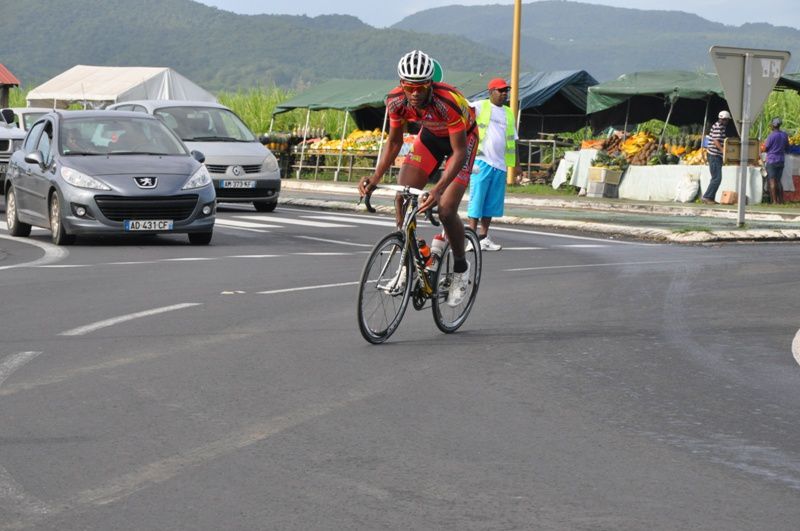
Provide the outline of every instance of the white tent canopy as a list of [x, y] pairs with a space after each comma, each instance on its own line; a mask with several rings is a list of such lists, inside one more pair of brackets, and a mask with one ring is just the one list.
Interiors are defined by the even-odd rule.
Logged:
[[216, 98], [210, 93], [170, 68], [162, 67], [118, 67], [77, 65], [30, 91], [26, 97], [28, 106], [64, 108], [77, 102], [85, 107], [101, 108], [114, 103], [140, 99], [185, 100], [216, 102]]

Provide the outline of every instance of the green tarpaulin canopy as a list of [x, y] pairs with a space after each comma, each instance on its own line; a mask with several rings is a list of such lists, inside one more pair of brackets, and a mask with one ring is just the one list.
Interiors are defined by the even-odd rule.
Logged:
[[387, 93], [397, 85], [397, 81], [358, 79], [345, 80], [341, 79], [333, 79], [317, 85], [298, 95], [276, 106], [273, 114], [277, 114], [290, 111], [299, 108], [305, 108], [313, 110], [334, 109], [345, 111], [354, 111], [366, 107], [382, 107]]
[[[300, 108], [312, 110], [334, 109], [349, 112], [360, 129], [373, 129], [382, 127], [385, 107], [384, 101], [387, 94], [398, 84], [397, 80], [353, 79], [334, 79], [319, 84], [296, 96], [277, 105], [273, 111], [273, 115]], [[485, 76], [477, 73], [463, 72], [452, 72], [447, 74], [445, 81], [467, 94], [474, 93], [485, 89], [487, 81]]]
[[[576, 122], [577, 129], [585, 124], [586, 94], [588, 87], [598, 82], [585, 71], [558, 71], [554, 72], [524, 73], [520, 75], [519, 97], [520, 101], [522, 134], [534, 133], [525, 131], [528, 118], [537, 132], [545, 128], [544, 118], [548, 116], [556, 131], [572, 130], [564, 124], [564, 118]], [[381, 128], [385, 106], [384, 101], [386, 94], [397, 85], [397, 80], [337, 79], [322, 83], [276, 106], [273, 115], [301, 108], [312, 110], [335, 109], [350, 112], [360, 129]], [[471, 100], [481, 99], [487, 97], [486, 85], [490, 79], [502, 75], [465, 72], [446, 72], [444, 81], [456, 87]], [[555, 126], [557, 120], [561, 120], [562, 128]]]
[[674, 125], [704, 124], [722, 110], [728, 108], [721, 85], [716, 74], [698, 72], [676, 71], [655, 71], [653, 72], [637, 72], [624, 75], [615, 80], [589, 87], [587, 99], [587, 112], [593, 129], [600, 130], [612, 125], [618, 125], [630, 123], [640, 123], [653, 119], [658, 119]]

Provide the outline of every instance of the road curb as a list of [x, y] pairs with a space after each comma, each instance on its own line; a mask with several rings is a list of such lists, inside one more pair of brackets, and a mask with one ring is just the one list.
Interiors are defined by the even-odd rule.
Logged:
[[[680, 232], [650, 227], [631, 227], [622, 225], [568, 220], [558, 220], [530, 217], [503, 216], [494, 220], [499, 223], [581, 231], [605, 234], [611, 236], [625, 236], [644, 240], [687, 244], [740, 241], [773, 241], [800, 240], [800, 230], [754, 230], [732, 231], [694, 231]], [[312, 207], [321, 209], [366, 212], [365, 206], [352, 202], [282, 197], [278, 200], [282, 205]], [[394, 214], [394, 207], [386, 205], [375, 205], [377, 211], [386, 214]], [[388, 192], [382, 195], [392, 196], [394, 192]], [[321, 191], [317, 187], [314, 191]], [[462, 216], [467, 213], [462, 211]]]
[[[504, 216], [494, 220], [499, 223], [589, 232], [611, 236], [624, 236], [644, 240], [686, 244], [724, 242], [795, 241], [800, 240], [800, 230], [790, 229], [770, 229], [695, 231], [678, 231], [647, 227], [637, 227], [592, 221], [561, 220], [532, 217]], [[579, 206], [573, 201], [547, 199], [507, 198], [506, 203], [510, 205], [572, 209], [581, 208], [610, 211], [623, 210], [656, 213], [668, 213], [678, 216], [696, 216], [701, 214], [697, 209], [689, 207], [660, 207], [656, 205], [635, 205], [625, 204], [623, 208], [614, 203], [604, 203], [584, 201]], [[321, 199], [296, 198], [280, 196], [279, 203], [285, 205], [311, 207], [329, 210], [342, 210], [358, 212], [366, 212], [366, 207], [353, 201], [344, 201]], [[348, 185], [287, 180], [281, 183], [283, 190], [323, 192], [342, 194], [356, 194], [355, 185]], [[394, 205], [376, 205], [376, 211], [386, 214], [394, 214]], [[395, 193], [390, 190], [375, 190], [375, 196], [392, 197]], [[717, 212], [715, 217], [735, 217], [735, 212]], [[466, 215], [466, 210], [461, 210], [462, 217]]]

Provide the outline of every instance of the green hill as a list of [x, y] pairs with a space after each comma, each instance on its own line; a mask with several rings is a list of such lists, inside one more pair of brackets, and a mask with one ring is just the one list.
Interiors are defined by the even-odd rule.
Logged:
[[[769, 24], [747, 24], [737, 27], [711, 22], [698, 16], [678, 11], [661, 11], [618, 8], [584, 3], [547, 0], [523, 5], [521, 23], [521, 61], [539, 70], [579, 69], [587, 71], [601, 81], [612, 79], [624, 73], [646, 70], [672, 69], [714, 71], [707, 51], [713, 45], [789, 50], [800, 59], [800, 30], [786, 27], [776, 27]], [[487, 5], [483, 6], [449, 6], [421, 11], [404, 19], [392, 28], [466, 37], [496, 49], [505, 57], [510, 53], [514, 8], [510, 5]], [[788, 71], [796, 71], [798, 62], [795, 58]]]
[[[333, 15], [316, 17], [273, 15], [238, 15], [189, 0], [0, 0], [0, 11], [6, 33], [0, 60], [29, 88], [79, 64], [122, 66], [169, 66], [211, 91], [276, 84], [283, 87], [301, 88], [329, 78], [394, 78], [396, 61], [403, 52], [416, 47], [428, 51], [443, 63], [445, 70], [506, 72], [509, 68], [513, 9], [511, 5], [453, 6], [424, 10], [387, 29], [376, 29], [351, 16]], [[707, 55], [711, 44], [791, 50], [800, 59], [800, 30], [766, 24], [748, 24], [738, 27], [722, 25], [685, 12], [626, 9], [574, 2], [546, 0], [523, 5], [522, 70], [583, 69], [603, 81], [627, 72], [659, 69], [714, 70]], [[797, 71], [795, 59], [788, 71]]]
[[351, 16], [326, 16], [238, 15], [188, 0], [0, 0], [3, 24], [7, 31], [0, 59], [27, 87], [34, 86], [78, 64], [117, 66], [169, 66], [211, 91], [274, 84], [286, 87], [301, 87], [327, 78], [391, 78], [395, 76], [395, 65], [402, 52], [417, 47], [435, 55], [447, 69], [474, 71], [507, 69], [510, 62], [486, 46], [455, 36], [411, 33], [395, 29], [376, 29]]

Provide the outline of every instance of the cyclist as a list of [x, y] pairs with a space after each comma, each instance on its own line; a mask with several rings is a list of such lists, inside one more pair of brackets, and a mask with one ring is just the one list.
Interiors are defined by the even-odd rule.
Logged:
[[[433, 82], [434, 60], [422, 51], [414, 50], [400, 58], [397, 69], [401, 84], [388, 94], [386, 102], [390, 125], [387, 143], [373, 175], [359, 183], [359, 192], [363, 196], [376, 187], [402, 149], [404, 126], [410, 122], [420, 123], [421, 128], [409, 152], [405, 157], [398, 176], [398, 184], [423, 189], [446, 156], [447, 163], [438, 181], [423, 199], [420, 210], [422, 212], [438, 204], [440, 218], [452, 249], [454, 260], [454, 273], [447, 299], [447, 305], [456, 306], [462, 302], [466, 293], [469, 265], [465, 258], [465, 243], [464, 226], [457, 210], [468, 184], [478, 146], [478, 130], [475, 120], [475, 113], [464, 96], [455, 88], [445, 83]], [[402, 198], [398, 195], [396, 217], [399, 226], [402, 222]]]

